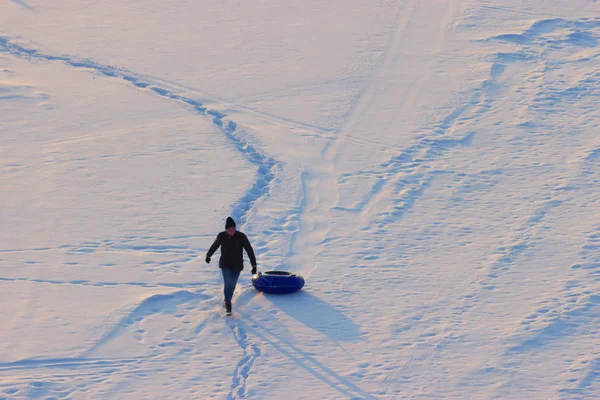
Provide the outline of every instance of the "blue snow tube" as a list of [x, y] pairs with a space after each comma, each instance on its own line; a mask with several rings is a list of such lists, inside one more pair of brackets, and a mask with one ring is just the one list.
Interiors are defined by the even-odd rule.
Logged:
[[301, 275], [294, 274], [284, 271], [268, 271], [261, 273], [255, 274], [252, 279], [252, 283], [256, 290], [266, 293], [273, 294], [285, 294], [295, 292], [299, 290], [304, 286], [305, 280]]

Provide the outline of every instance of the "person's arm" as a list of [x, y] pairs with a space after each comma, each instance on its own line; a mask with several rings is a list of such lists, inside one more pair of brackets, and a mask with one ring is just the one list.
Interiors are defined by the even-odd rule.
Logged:
[[206, 256], [206, 262], [209, 263], [212, 256], [216, 251], [219, 247], [221, 245], [220, 234], [218, 234], [214, 242], [211, 246]]
[[242, 244], [247, 253], [250, 260], [251, 265], [253, 269], [257, 267], [257, 264], [254, 252], [252, 247], [246, 235], [244, 235], [244, 239], [242, 242]]

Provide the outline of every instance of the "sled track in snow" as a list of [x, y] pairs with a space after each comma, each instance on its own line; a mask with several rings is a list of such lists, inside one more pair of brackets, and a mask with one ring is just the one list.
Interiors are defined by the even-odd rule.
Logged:
[[[371, 187], [359, 202], [351, 207], [336, 205], [334, 209], [357, 214], [361, 219], [373, 219], [377, 228], [382, 232], [390, 224], [402, 218], [422, 196], [437, 172], [429, 166], [455, 147], [470, 145], [475, 132], [468, 132], [463, 135], [453, 134], [457, 124], [467, 119], [464, 115], [470, 113], [481, 113], [487, 110], [481, 91], [477, 88], [470, 99], [454, 109], [439, 123], [430, 129], [429, 133], [420, 135], [406, 147], [402, 144], [400, 153], [389, 160], [379, 165], [377, 169], [356, 172], [340, 175], [336, 182], [338, 186], [350, 179], [363, 178], [374, 181]], [[406, 2], [405, 7], [398, 16], [398, 23], [392, 36], [383, 61], [369, 86], [365, 88], [355, 108], [345, 123], [342, 133], [351, 130], [362, 109], [367, 108], [374, 94], [376, 81], [384, 81], [391, 64], [398, 53], [400, 45], [404, 39], [404, 30], [410, 22], [412, 14], [419, 2]], [[440, 26], [449, 23], [448, 17], [452, 15], [452, 6], [449, 6], [441, 17], [447, 21]], [[379, 211], [379, 206], [387, 193], [393, 200]], [[408, 95], [408, 99], [415, 96], [423, 85], [422, 80], [420, 85], [415, 86]], [[337, 149], [328, 148], [329, 157], [335, 160], [337, 156]], [[437, 34], [443, 39], [445, 33], [443, 29]], [[339, 140], [333, 146], [340, 146]]]
[[198, 101], [176, 93], [177, 88], [157, 78], [141, 75], [125, 69], [99, 63], [92, 60], [66, 55], [57, 56], [43, 53], [37, 50], [23, 47], [12, 42], [7, 37], [0, 37], [0, 53], [8, 53], [20, 58], [62, 62], [73, 67], [91, 70], [112, 78], [124, 80], [142, 90], [148, 90], [164, 98], [186, 105], [202, 116], [211, 118], [213, 124], [217, 126], [245, 157], [248, 161], [257, 168], [257, 177], [254, 183], [244, 196], [235, 203], [231, 214], [234, 219], [240, 221], [239, 225], [243, 226], [247, 221], [247, 216], [258, 199], [268, 195], [272, 185], [281, 166], [280, 162], [263, 153], [258, 149], [256, 141], [250, 134], [241, 128], [225, 114], [208, 108]]

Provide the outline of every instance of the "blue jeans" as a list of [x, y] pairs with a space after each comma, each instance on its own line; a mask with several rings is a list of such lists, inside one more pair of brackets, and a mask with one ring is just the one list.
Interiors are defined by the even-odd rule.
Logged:
[[224, 282], [224, 292], [225, 302], [231, 302], [232, 298], [240, 273], [240, 271], [233, 271], [227, 268], [221, 268], [222, 273]]

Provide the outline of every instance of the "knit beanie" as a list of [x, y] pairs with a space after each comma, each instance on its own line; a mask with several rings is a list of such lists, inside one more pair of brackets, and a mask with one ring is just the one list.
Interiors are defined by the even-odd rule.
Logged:
[[228, 229], [230, 227], [236, 227], [236, 224], [234, 220], [230, 217], [229, 216], [226, 220], [225, 229]]

